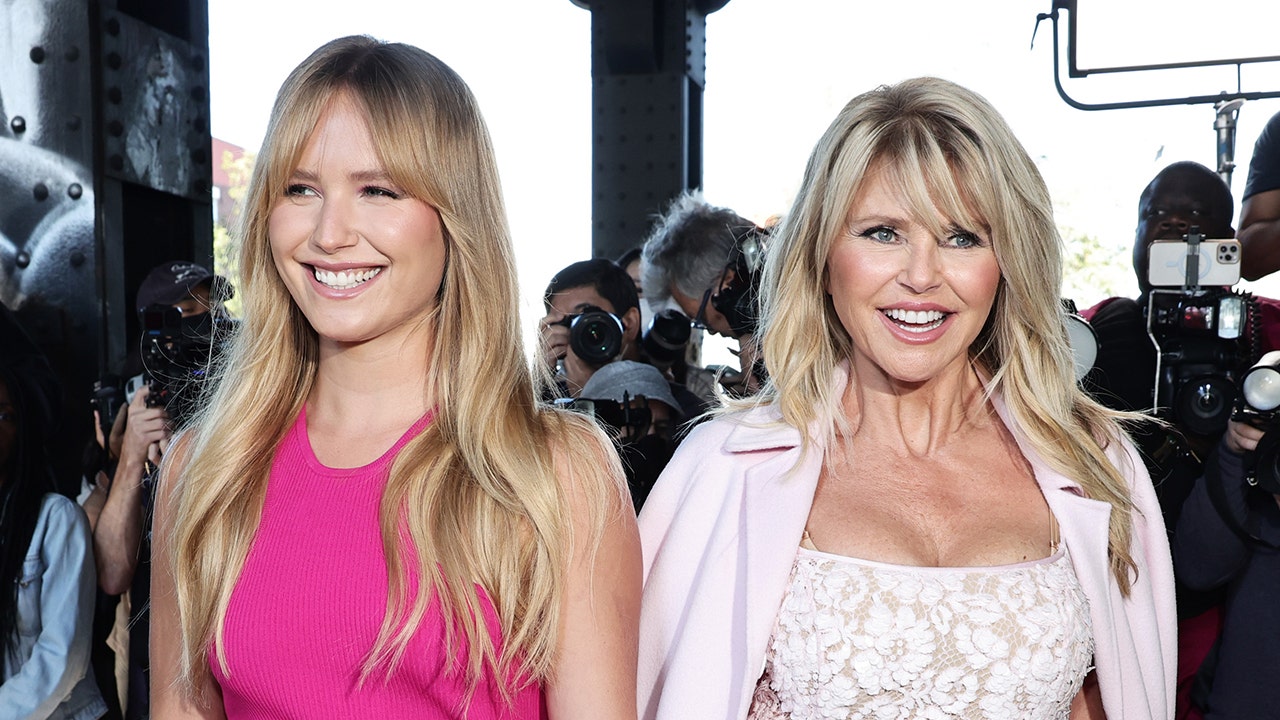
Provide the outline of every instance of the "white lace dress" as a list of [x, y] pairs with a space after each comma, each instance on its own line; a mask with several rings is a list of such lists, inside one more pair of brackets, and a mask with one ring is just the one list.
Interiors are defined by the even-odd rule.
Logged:
[[976, 568], [906, 567], [834, 555], [800, 547], [747, 720], [977, 718], [1033, 720], [1064, 719], [1091, 666], [1094, 646], [1087, 602], [1064, 547], [1045, 559], [1012, 565]]

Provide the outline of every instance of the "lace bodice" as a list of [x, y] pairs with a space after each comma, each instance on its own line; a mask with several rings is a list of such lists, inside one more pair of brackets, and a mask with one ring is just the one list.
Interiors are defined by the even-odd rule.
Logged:
[[913, 718], [1064, 719], [1090, 668], [1094, 645], [1087, 601], [1079, 585], [1065, 548], [1044, 560], [987, 568], [904, 567], [827, 554], [801, 547], [798, 553], [767, 653], [766, 666], [748, 716], [749, 720], [840, 718], [908, 719]]

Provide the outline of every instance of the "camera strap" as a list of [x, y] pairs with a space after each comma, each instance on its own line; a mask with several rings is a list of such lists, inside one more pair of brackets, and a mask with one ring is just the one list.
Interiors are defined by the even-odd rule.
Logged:
[[1260, 517], [1255, 504], [1255, 499], [1258, 494], [1252, 487], [1245, 490], [1245, 516], [1243, 520], [1238, 517], [1227, 496], [1220, 470], [1218, 459], [1219, 450], [1215, 448], [1204, 465], [1203, 481], [1207, 483], [1206, 490], [1211, 503], [1223, 521], [1230, 530], [1248, 544], [1262, 547], [1273, 550], [1280, 550], [1280, 546], [1259, 538]]

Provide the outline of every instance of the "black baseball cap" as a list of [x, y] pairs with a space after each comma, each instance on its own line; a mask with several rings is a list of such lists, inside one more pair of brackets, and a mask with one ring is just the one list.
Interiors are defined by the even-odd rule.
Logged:
[[137, 293], [136, 306], [139, 313], [152, 305], [174, 305], [190, 298], [192, 290], [202, 284], [212, 284], [217, 276], [205, 267], [188, 261], [170, 261], [153, 268], [142, 282]]

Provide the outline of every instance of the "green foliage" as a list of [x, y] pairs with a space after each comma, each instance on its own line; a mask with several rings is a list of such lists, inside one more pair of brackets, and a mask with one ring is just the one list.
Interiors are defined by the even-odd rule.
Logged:
[[1063, 297], [1075, 300], [1079, 308], [1083, 309], [1109, 297], [1130, 295], [1136, 287], [1132, 268], [1128, 258], [1129, 248], [1103, 243], [1097, 236], [1078, 232], [1073, 228], [1060, 228], [1065, 245], [1063, 288]]
[[[256, 156], [252, 153], [245, 153], [237, 159], [229, 152], [224, 152], [221, 165], [232, 183], [226, 192], [234, 204], [233, 209], [220, 218], [214, 229], [213, 249], [214, 253], [214, 269], [216, 273], [231, 280], [234, 285], [239, 274], [237, 241], [233, 236], [233, 229], [237, 226]], [[239, 317], [241, 308], [240, 299], [237, 295], [225, 304], [228, 310], [233, 316]]]
[[[231, 234], [227, 228], [219, 224], [214, 227], [213, 251], [214, 257], [214, 272], [232, 281], [233, 286], [238, 275], [237, 258], [232, 243]], [[237, 295], [224, 304], [233, 317], [239, 317], [241, 308], [240, 302], [241, 298]]]

